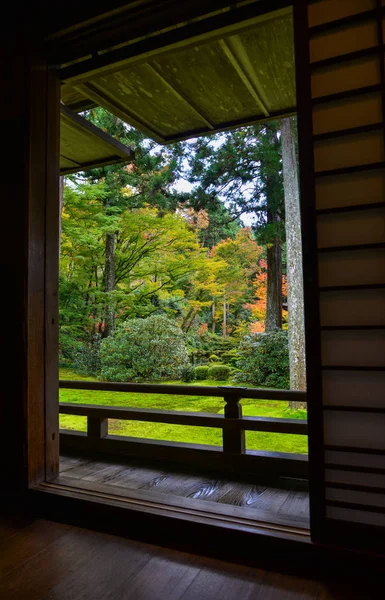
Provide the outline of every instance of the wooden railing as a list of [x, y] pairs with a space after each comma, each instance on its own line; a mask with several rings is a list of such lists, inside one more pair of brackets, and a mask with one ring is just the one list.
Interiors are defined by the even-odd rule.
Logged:
[[[307, 456], [303, 455], [275, 452], [247, 451], [245, 447], [245, 431], [255, 431], [288, 434], [307, 435], [307, 420], [259, 417], [243, 417], [240, 402], [241, 398], [276, 401], [293, 401], [306, 402], [306, 392], [236, 387], [224, 387], [120, 383], [109, 383], [78, 381], [60, 381], [60, 388], [86, 390], [194, 396], [207, 396], [222, 397], [224, 401], [224, 415], [180, 411], [104, 406], [87, 404], [59, 403], [60, 414], [83, 416], [87, 418], [87, 433], [64, 430], [60, 431], [61, 450], [67, 452], [86, 453], [121, 454], [139, 457], [164, 459], [228, 471], [253, 471], [257, 469], [267, 471], [272, 475], [307, 478]], [[108, 435], [108, 419], [140, 421], [215, 428], [222, 429], [223, 447], [160, 441], [129, 437]]]

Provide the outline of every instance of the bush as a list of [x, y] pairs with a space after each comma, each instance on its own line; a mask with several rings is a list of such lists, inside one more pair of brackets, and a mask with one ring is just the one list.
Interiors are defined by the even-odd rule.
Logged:
[[77, 355], [82, 351], [83, 344], [78, 340], [72, 336], [70, 331], [69, 331], [64, 328], [61, 329], [59, 336], [59, 365], [62, 367], [69, 367], [73, 369]]
[[197, 366], [199, 367], [195, 367], [194, 371], [196, 380], [204, 380], [208, 378], [208, 374], [209, 368], [208, 366]]
[[277, 330], [273, 332], [245, 336], [239, 345], [237, 367], [244, 373], [238, 373], [234, 376], [237, 382], [246, 382], [257, 386], [284, 389], [289, 389], [290, 385], [288, 339], [288, 335], [286, 331]]
[[210, 363], [211, 362], [219, 362], [219, 357], [217, 355], [213, 354], [209, 356]]
[[231, 370], [229, 366], [216, 364], [208, 368], [208, 379], [217, 380], [224, 380], [228, 379]]
[[131, 319], [122, 323], [111, 336], [103, 340], [101, 346], [101, 379], [109, 381], [142, 381], [168, 379], [179, 379], [184, 368], [189, 366], [187, 349], [183, 333], [171, 320], [162, 315], [154, 315], [144, 319]]
[[236, 350], [235, 349], [233, 350], [228, 351], [230, 352], [226, 352], [222, 355], [222, 359], [223, 363], [227, 364], [234, 367], [236, 366], [238, 359], [238, 355]]
[[181, 378], [184, 382], [188, 383], [192, 381], [196, 378], [194, 367], [191, 365], [187, 365], [181, 369]]
[[101, 338], [100, 334], [93, 334], [86, 343], [81, 344], [74, 356], [73, 367], [79, 374], [95, 376], [99, 375], [101, 367], [100, 356], [101, 342]]

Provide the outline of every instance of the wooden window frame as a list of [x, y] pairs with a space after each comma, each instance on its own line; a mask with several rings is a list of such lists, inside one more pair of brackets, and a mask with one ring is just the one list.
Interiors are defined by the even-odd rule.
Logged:
[[[157, 522], [158, 532], [170, 531], [171, 522], [177, 538], [180, 518], [199, 546], [199, 533], [216, 527], [215, 553], [220, 555], [221, 539], [233, 535], [235, 539], [247, 541], [255, 534], [262, 535], [275, 549], [277, 540], [284, 547], [292, 544], [307, 556], [309, 539], [300, 540], [294, 535], [256, 527], [252, 533], [246, 526], [236, 526], [218, 525], [203, 519], [169, 512], [165, 514], [158, 508], [137, 505], [128, 507], [114, 499], [95, 494], [74, 493], [49, 483], [58, 474], [59, 456], [58, 404], [58, 292], [60, 84], [56, 71], [50, 69], [42, 57], [31, 58], [22, 57], [25, 76], [13, 92], [19, 97], [19, 111], [28, 129], [23, 148], [26, 165], [23, 188], [20, 192], [25, 219], [19, 229], [19, 239], [23, 241], [18, 257], [20, 269], [18, 290], [22, 290], [22, 302], [18, 301], [18, 314], [24, 324], [16, 340], [21, 346], [14, 351], [21, 362], [14, 374], [20, 378], [9, 393], [8, 400], [17, 393], [17, 400], [7, 417], [12, 424], [22, 421], [24, 425], [21, 436], [15, 438], [10, 427], [5, 436], [5, 446], [13, 455], [10, 461], [11, 489], [27, 492], [28, 500], [40, 513], [57, 518], [64, 512], [67, 519], [74, 523], [81, 514], [81, 521], [97, 519], [102, 512], [110, 522], [109, 527], [113, 530], [116, 519], [120, 530], [122, 512], [138, 519], [138, 524]], [[317, 539], [319, 534], [323, 482], [320, 476], [322, 436], [319, 340], [318, 291], [315, 286], [316, 270], [316, 243], [314, 211], [314, 187], [311, 177], [301, 175], [301, 197], [307, 199], [307, 206], [302, 208], [302, 227], [303, 235], [305, 304], [308, 308], [306, 316], [306, 331], [313, 331], [306, 341], [308, 380], [308, 385], [312, 387], [312, 401], [309, 413], [309, 456], [311, 515], [311, 531]], [[297, 71], [298, 112], [305, 116], [299, 119], [301, 173], [312, 173], [312, 153], [308, 152], [309, 130], [308, 79], [303, 77], [303, 69], [307, 69], [308, 42], [304, 22], [306, 1], [294, 2], [294, 19]], [[133, 528], [129, 519], [130, 534], [140, 536], [139, 526]], [[13, 63], [13, 74], [20, 71], [20, 58]], [[10, 206], [10, 216], [17, 214], [16, 206]], [[29, 92], [22, 102], [20, 96], [27, 88]]]

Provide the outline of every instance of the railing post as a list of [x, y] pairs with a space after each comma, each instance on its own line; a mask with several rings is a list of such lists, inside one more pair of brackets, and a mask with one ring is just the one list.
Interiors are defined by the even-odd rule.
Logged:
[[[223, 451], [226, 453], [241, 454], [245, 453], [245, 431], [236, 426], [233, 428], [227, 427], [223, 429]], [[242, 416], [242, 408], [239, 402], [240, 397], [233, 394], [225, 394], [224, 397], [225, 402], [224, 415], [226, 419], [240, 419]]]
[[88, 437], [94, 438], [98, 438], [98, 439], [106, 437], [108, 434], [108, 419], [99, 417], [91, 416], [87, 416], [87, 433]]

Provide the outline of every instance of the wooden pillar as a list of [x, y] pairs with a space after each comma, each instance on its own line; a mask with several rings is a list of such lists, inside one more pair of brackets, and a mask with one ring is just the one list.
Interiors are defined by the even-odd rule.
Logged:
[[108, 434], [108, 418], [103, 418], [91, 416], [87, 416], [87, 433], [88, 437], [96, 438], [98, 439], [106, 437]]
[[1, 352], [2, 384], [0, 402], [0, 420], [2, 427], [0, 438], [0, 470], [8, 492], [19, 492], [54, 475], [58, 468], [57, 346], [58, 205], [60, 84], [55, 73], [48, 70], [45, 61], [19, 45], [1, 56], [1, 77], [0, 114], [3, 146], [0, 183], [2, 203], [1, 264], [2, 281]]

